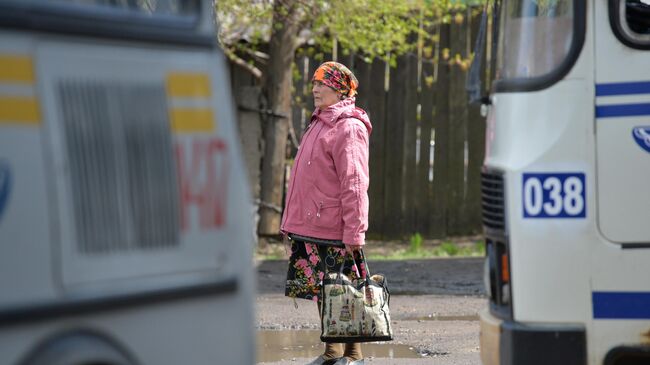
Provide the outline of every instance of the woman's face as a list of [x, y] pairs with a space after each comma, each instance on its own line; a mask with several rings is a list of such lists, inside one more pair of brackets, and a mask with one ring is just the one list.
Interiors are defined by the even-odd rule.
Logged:
[[331, 88], [325, 85], [319, 81], [314, 81], [312, 91], [314, 99], [314, 103], [316, 108], [324, 109], [340, 101], [339, 93], [335, 91]]

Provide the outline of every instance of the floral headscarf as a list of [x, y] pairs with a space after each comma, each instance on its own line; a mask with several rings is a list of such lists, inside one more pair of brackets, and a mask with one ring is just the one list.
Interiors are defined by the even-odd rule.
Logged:
[[351, 97], [357, 94], [358, 81], [352, 72], [344, 65], [333, 61], [322, 63], [315, 72], [312, 81], [320, 81], [325, 85], [346, 96]]

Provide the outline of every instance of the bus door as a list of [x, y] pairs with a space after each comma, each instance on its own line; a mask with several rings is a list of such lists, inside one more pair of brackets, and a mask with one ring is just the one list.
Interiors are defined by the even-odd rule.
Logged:
[[[597, 187], [599, 215], [598, 224], [602, 234], [610, 241], [623, 244], [650, 244], [650, 194], [647, 189], [650, 178], [650, 74], [647, 69], [650, 62], [650, 21], [642, 18], [650, 19], [650, 6], [638, 0], [595, 1], [597, 22], [595, 37], [595, 83], [595, 123], [597, 152]], [[611, 27], [606, 25], [611, 22]]]
[[648, 191], [650, 176], [650, 74], [647, 69], [650, 64], [650, 6], [646, 0], [611, 0], [593, 2], [596, 25], [594, 34], [595, 56], [595, 89], [596, 187], [598, 211], [597, 222], [600, 233], [604, 239], [591, 248], [592, 264], [591, 280], [593, 321], [590, 327], [589, 353], [592, 363], [611, 365], [631, 363], [647, 363], [650, 328], [650, 267], [650, 195]]

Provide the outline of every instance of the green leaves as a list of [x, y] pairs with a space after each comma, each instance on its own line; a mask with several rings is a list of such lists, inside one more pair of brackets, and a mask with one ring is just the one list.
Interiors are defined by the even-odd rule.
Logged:
[[[396, 56], [416, 50], [417, 42], [426, 39], [437, 41], [433, 33], [428, 31], [432, 26], [441, 22], [463, 22], [462, 15], [458, 14], [468, 6], [483, 2], [486, 0], [293, 0], [219, 0], [217, 4], [217, 17], [221, 25], [218, 37], [224, 46], [229, 47], [236, 43], [256, 49], [260, 43], [268, 41], [273, 25], [274, 13], [274, 1], [284, 6], [275, 6], [275, 19], [281, 19], [285, 22], [295, 21], [300, 25], [296, 40], [322, 50], [329, 50], [335, 38], [343, 52], [355, 52], [369, 61], [375, 58], [382, 58], [394, 65]], [[289, 7], [297, 7], [299, 17], [287, 17]], [[274, 25], [281, 28], [282, 23]]]
[[411, 3], [401, 0], [359, 0], [355, 1], [335, 0], [329, 2], [330, 8], [313, 22], [317, 29], [323, 29], [315, 37], [316, 43], [324, 43], [333, 38], [337, 39], [342, 48], [366, 55], [370, 59], [377, 57], [389, 59], [390, 55], [402, 54], [413, 49], [415, 45], [414, 39], [409, 39], [409, 36], [418, 32], [419, 26], [416, 8]]

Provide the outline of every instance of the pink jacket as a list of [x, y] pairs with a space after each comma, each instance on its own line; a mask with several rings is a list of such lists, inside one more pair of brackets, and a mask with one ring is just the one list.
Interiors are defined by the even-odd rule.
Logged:
[[365, 233], [368, 227], [368, 210], [369, 202], [367, 192], [369, 184], [369, 138], [372, 128], [367, 114], [361, 109], [355, 107], [355, 98], [347, 98], [323, 110], [318, 109], [313, 113], [310, 125], [304, 135], [292, 168], [281, 227], [282, 233], [291, 233], [325, 239], [342, 240], [346, 245], [363, 245], [365, 241]]

